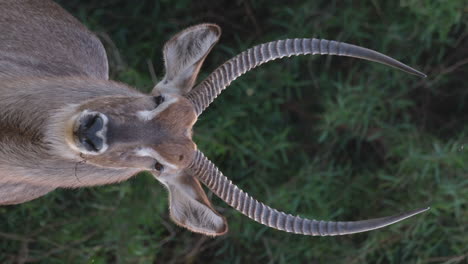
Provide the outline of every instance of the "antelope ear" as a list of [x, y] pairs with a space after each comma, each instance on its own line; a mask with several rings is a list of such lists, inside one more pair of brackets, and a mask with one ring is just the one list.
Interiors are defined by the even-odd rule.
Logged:
[[189, 92], [193, 86], [201, 66], [207, 55], [219, 39], [222, 30], [215, 24], [201, 24], [186, 29], [176, 35], [165, 44], [163, 52], [166, 72], [164, 77], [153, 89], [152, 94], [157, 94], [161, 92], [166, 92], [179, 94], [183, 95]]
[[170, 204], [169, 206], [170, 214], [173, 221], [179, 225], [184, 227], [194, 232], [201, 233], [206, 235], [215, 236], [221, 235], [226, 233], [228, 228], [226, 219], [213, 209], [211, 204], [197, 179], [191, 175], [184, 173], [182, 173], [176, 176], [172, 175], [169, 179], [164, 178], [159, 180], [168, 187]]

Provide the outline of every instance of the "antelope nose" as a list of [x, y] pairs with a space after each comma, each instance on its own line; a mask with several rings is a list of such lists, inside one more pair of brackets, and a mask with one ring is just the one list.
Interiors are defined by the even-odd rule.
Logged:
[[94, 115], [88, 115], [83, 118], [80, 123], [77, 133], [78, 139], [85, 149], [92, 152], [98, 152], [102, 149], [104, 141], [103, 128], [104, 130], [104, 121], [102, 117], [98, 114]]

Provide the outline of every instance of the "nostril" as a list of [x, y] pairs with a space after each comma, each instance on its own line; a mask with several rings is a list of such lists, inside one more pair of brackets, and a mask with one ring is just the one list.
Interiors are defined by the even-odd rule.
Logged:
[[102, 139], [98, 138], [96, 138], [93, 140], [86, 138], [80, 138], [80, 141], [85, 148], [85, 149], [89, 151], [93, 151], [98, 152], [102, 147]]
[[101, 150], [104, 142], [103, 139], [102, 131], [104, 127], [104, 121], [102, 117], [98, 114], [94, 114], [92, 115], [88, 115], [82, 118], [77, 132], [78, 140], [83, 146], [86, 150], [91, 151], [97, 152]]
[[84, 129], [90, 129], [94, 127], [97, 128], [102, 129], [103, 123], [103, 122], [102, 118], [98, 115], [89, 115], [85, 117], [82, 122]]

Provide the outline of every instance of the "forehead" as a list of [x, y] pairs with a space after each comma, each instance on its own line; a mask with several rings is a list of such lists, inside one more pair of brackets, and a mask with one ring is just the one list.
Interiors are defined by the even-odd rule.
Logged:
[[118, 114], [110, 113], [109, 117], [108, 132], [107, 136], [110, 144], [119, 142], [136, 143], [140, 143], [145, 145], [160, 144], [166, 141], [180, 141], [180, 138], [187, 138], [191, 139], [191, 129], [196, 120], [196, 115], [192, 107], [179, 98], [175, 97], [170, 97], [163, 103], [156, 107], [154, 101], [151, 107], [147, 108], [139, 108], [132, 112], [127, 112], [124, 114]]

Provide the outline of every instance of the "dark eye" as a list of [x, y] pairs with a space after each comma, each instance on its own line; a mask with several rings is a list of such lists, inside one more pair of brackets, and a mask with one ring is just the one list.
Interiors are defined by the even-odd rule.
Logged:
[[154, 168], [155, 170], [160, 172], [163, 171], [164, 167], [161, 163], [157, 162], [154, 164]]
[[163, 96], [155, 96], [154, 99], [154, 101], [156, 105], [156, 107], [160, 105], [160, 104], [164, 102], [164, 100], [165, 100]]

